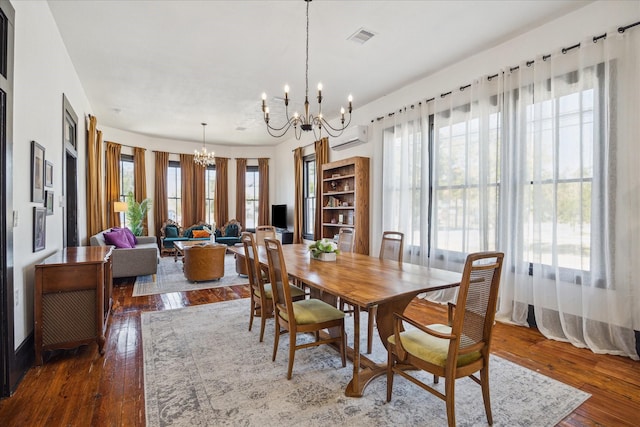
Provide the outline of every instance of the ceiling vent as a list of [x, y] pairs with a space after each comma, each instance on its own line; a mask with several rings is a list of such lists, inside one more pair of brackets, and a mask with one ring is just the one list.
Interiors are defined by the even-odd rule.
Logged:
[[360, 44], [363, 44], [372, 38], [372, 37], [377, 34], [369, 30], [363, 29], [365, 28], [360, 28], [354, 33], [350, 36], [349, 35], [348, 39]]

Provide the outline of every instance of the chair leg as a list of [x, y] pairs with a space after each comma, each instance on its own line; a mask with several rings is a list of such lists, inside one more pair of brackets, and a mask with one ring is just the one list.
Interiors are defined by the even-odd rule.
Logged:
[[275, 328], [275, 332], [274, 345], [272, 361], [275, 361], [279, 342], [280, 331], [280, 327], [277, 321], [277, 313], [276, 315]]
[[263, 342], [264, 335], [264, 331], [266, 326], [266, 317], [263, 312], [262, 314], [261, 312], [261, 321], [260, 338], [259, 342]]
[[389, 402], [391, 401], [392, 392], [394, 375], [393, 370], [394, 357], [393, 356], [391, 345], [388, 345], [388, 351], [387, 374], [387, 397], [386, 401]]
[[488, 424], [491, 425], [493, 424], [491, 407], [490, 399], [489, 378], [489, 369], [487, 365], [486, 367], [480, 370], [480, 375], [481, 385], [485, 410], [487, 416]]
[[293, 367], [296, 348], [296, 333], [289, 331], [290, 338], [290, 342], [289, 357], [288, 366], [287, 379], [290, 380], [292, 376], [292, 371]]
[[344, 323], [343, 322], [341, 329], [341, 352], [342, 366], [346, 368], [346, 355], [347, 339], [345, 331]]
[[449, 427], [455, 427], [456, 423], [455, 422], [455, 378], [451, 377], [445, 379], [445, 395], [448, 424]]
[[250, 319], [249, 326], [248, 330], [251, 331], [255, 313], [256, 308], [255, 303], [255, 302], [252, 297], [250, 303]]
[[374, 321], [377, 311], [377, 307], [372, 307], [371, 309], [370, 307], [368, 314], [369, 314], [368, 321], [367, 345], [367, 354], [371, 354], [372, 352], [372, 341], [373, 333]]

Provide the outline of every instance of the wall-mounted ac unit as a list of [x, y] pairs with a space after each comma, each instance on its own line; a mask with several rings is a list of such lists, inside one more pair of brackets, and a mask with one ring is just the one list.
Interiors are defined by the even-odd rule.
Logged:
[[331, 149], [336, 150], [340, 150], [348, 148], [360, 144], [368, 142], [368, 130], [367, 126], [362, 126], [357, 126], [349, 127], [339, 136], [335, 138], [329, 138], [329, 142]]

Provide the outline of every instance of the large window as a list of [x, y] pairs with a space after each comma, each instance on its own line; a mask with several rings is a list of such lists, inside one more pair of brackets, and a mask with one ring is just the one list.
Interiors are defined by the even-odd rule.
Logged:
[[572, 93], [528, 105], [526, 109], [526, 130], [527, 134], [526, 169], [530, 186], [524, 198], [530, 216], [535, 218], [528, 231], [523, 233], [525, 258], [532, 263], [586, 271], [591, 270], [591, 207], [592, 182], [594, 170], [593, 148], [595, 93], [592, 89]]
[[304, 188], [303, 193], [304, 202], [303, 221], [303, 238], [309, 240], [313, 240], [314, 238], [316, 202], [316, 186], [317, 174], [316, 169], [315, 154], [303, 157], [304, 169], [304, 180], [303, 184]]
[[216, 177], [216, 170], [214, 165], [208, 165], [205, 171], [205, 203], [206, 215], [205, 222], [208, 224], [214, 224], [215, 212], [215, 199]]
[[531, 269], [541, 268], [546, 278], [562, 277], [573, 282], [586, 279], [584, 274], [593, 270], [594, 262], [601, 263], [593, 252], [593, 242], [603, 242], [603, 207], [594, 201], [593, 191], [605, 192], [594, 183], [603, 167], [601, 155], [593, 144], [599, 130], [598, 115], [604, 112], [600, 105], [602, 65], [583, 70], [581, 85], [577, 85], [575, 73], [562, 74], [536, 85], [522, 85], [505, 91], [499, 100], [495, 92], [483, 99], [460, 98], [438, 104], [430, 112], [421, 114], [431, 130], [425, 138], [425, 126], [418, 117], [407, 117], [384, 130], [383, 201], [383, 228], [403, 231], [410, 262], [427, 263], [422, 254], [426, 251], [431, 259], [461, 264], [469, 253], [494, 249], [507, 243], [499, 240], [501, 234], [517, 240], [518, 246], [514, 259]]
[[181, 172], [180, 163], [176, 161], [170, 161], [169, 163], [167, 175], [167, 191], [168, 213], [169, 219], [182, 224], [181, 191]]
[[[134, 180], [134, 165], [133, 156], [129, 155], [121, 154], [119, 167], [120, 169], [120, 201], [126, 201], [126, 196], [130, 193], [135, 193]], [[126, 226], [126, 212], [119, 213], [122, 226]]]
[[[483, 117], [466, 118], [469, 105], [439, 112], [432, 118], [436, 124], [431, 139], [433, 150], [433, 236], [431, 253], [438, 256], [446, 254], [462, 262], [468, 253], [495, 248], [497, 243], [497, 231], [500, 169], [499, 164], [500, 142], [500, 115], [496, 113]], [[480, 144], [480, 128], [484, 130], [485, 144]]]
[[246, 213], [245, 224], [243, 224], [244, 229], [254, 229], [258, 225], [259, 205], [259, 174], [257, 166], [247, 166], [246, 171], [246, 176], [245, 181], [246, 185], [245, 192], [245, 209]]

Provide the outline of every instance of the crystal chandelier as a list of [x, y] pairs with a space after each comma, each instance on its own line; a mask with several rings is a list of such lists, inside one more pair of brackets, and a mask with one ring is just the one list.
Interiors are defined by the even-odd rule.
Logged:
[[[352, 105], [352, 95], [348, 96], [348, 119], [345, 124], [345, 109], [341, 108], [341, 115], [340, 126], [334, 127], [329, 124], [324, 118], [322, 112], [322, 84], [318, 83], [318, 92], [317, 96], [318, 106], [318, 111], [316, 115], [311, 114], [309, 110], [308, 91], [309, 37], [309, 4], [312, 0], [303, 0], [307, 3], [306, 10], [306, 59], [305, 68], [305, 93], [304, 112], [302, 117], [296, 112], [290, 117], [288, 112], [289, 94], [289, 86], [285, 84], [284, 91], [284, 98], [286, 122], [280, 127], [270, 125], [269, 109], [266, 103], [267, 96], [265, 92], [262, 95], [262, 107], [263, 115], [269, 134], [274, 137], [281, 137], [285, 135], [292, 126], [294, 129], [295, 138], [299, 140], [303, 131], [313, 131], [316, 139], [320, 139], [323, 130], [331, 137], [339, 136], [350, 123], [351, 119]], [[315, 134], [317, 129], [319, 134]]]
[[195, 150], [194, 155], [194, 163], [204, 167], [214, 164], [215, 158], [214, 152], [208, 152], [205, 145], [205, 128], [208, 123], [200, 123], [203, 127], [203, 146], [201, 151]]

